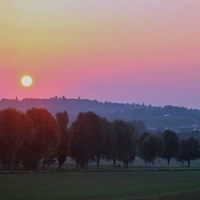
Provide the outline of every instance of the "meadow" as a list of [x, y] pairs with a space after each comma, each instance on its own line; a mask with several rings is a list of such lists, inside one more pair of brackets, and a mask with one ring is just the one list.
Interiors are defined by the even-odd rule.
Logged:
[[189, 200], [200, 199], [200, 171], [196, 170], [192, 170], [154, 171], [112, 171], [90, 172], [48, 172], [33, 173], [11, 174], [0, 174], [0, 199], [3, 200], [70, 200], [74, 199], [95, 200], [106, 200], [110, 199], [121, 200], [144, 200], [160, 200], [158, 199], [167, 200], [171, 199], [176, 200]]

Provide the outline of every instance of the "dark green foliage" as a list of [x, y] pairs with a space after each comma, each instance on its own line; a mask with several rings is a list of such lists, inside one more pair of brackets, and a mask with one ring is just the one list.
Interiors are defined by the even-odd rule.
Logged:
[[148, 136], [143, 140], [141, 150], [141, 157], [145, 162], [145, 166], [148, 163], [152, 163], [154, 166], [154, 162], [156, 158], [161, 156], [161, 155], [164, 151], [165, 147], [164, 142], [162, 138], [152, 134]]
[[114, 130], [112, 124], [109, 122], [104, 118], [100, 118], [100, 127], [99, 132], [95, 133], [96, 137], [95, 137], [96, 142], [94, 141], [96, 144], [96, 145], [94, 153], [94, 160], [97, 164], [97, 168], [98, 170], [99, 166], [100, 159], [105, 158], [109, 159], [108, 158], [113, 155], [114, 148], [116, 143], [116, 139]]
[[132, 126], [133, 126], [137, 134], [140, 135], [147, 131], [147, 127], [146, 126], [142, 120], [138, 120], [140, 121], [133, 121], [127, 122]]
[[[178, 151], [178, 161], [187, 161], [189, 167], [191, 160], [199, 159], [199, 142], [196, 138], [198, 132], [195, 133], [195, 138], [190, 138], [182, 141], [179, 150], [179, 141], [177, 135], [174, 131], [166, 130], [162, 135], [162, 139], [157, 136], [146, 132], [138, 136], [138, 129], [135, 129], [136, 122], [125, 122], [121, 120], [116, 120], [110, 122], [103, 118], [92, 112], [80, 113], [68, 132], [67, 127], [69, 120], [67, 111], [59, 112], [56, 115], [56, 119], [45, 109], [31, 108], [26, 114], [11, 108], [5, 110], [0, 111], [0, 163], [2, 168], [7, 169], [14, 170], [23, 165], [25, 169], [33, 169], [37, 170], [42, 163], [44, 167], [55, 162], [56, 157], [59, 164], [59, 169], [63, 165], [66, 160], [66, 156], [70, 155], [77, 163], [77, 166], [83, 167], [87, 167], [89, 162], [96, 162], [98, 170], [101, 159], [112, 160], [114, 168], [117, 161], [121, 161], [127, 169], [129, 163], [134, 161], [136, 154], [136, 147], [140, 157], [147, 163], [153, 163], [156, 158], [160, 156], [167, 160], [169, 166], [171, 159], [177, 156]], [[139, 121], [139, 126], [144, 127]]]
[[129, 124], [121, 120], [114, 120], [113, 123], [114, 129], [116, 133], [116, 157], [120, 162], [121, 160], [126, 168], [128, 167], [128, 163], [132, 163], [134, 161], [136, 154], [136, 143], [137, 139], [135, 131], [133, 127]]
[[191, 160], [195, 160], [199, 158], [200, 154], [200, 151], [199, 146], [200, 148], [199, 141], [197, 139], [190, 137], [189, 139], [185, 140], [181, 140], [180, 145], [179, 151], [178, 154], [177, 159], [182, 162], [186, 161], [188, 163], [188, 167], [190, 167], [190, 164]]
[[188, 150], [190, 158], [190, 160], [194, 160], [198, 158], [199, 158], [200, 154], [199, 155], [200, 151], [200, 145], [198, 140], [194, 138], [189, 138], [187, 141], [188, 146]]
[[60, 130], [61, 130], [61, 132], [65, 133], [67, 130], [67, 126], [69, 122], [69, 117], [67, 112], [65, 111], [61, 112], [57, 112], [56, 115], [56, 120]]
[[176, 132], [168, 130], [166, 130], [162, 135], [165, 145], [165, 149], [162, 155], [162, 158], [167, 159], [168, 164], [168, 168], [169, 168], [170, 160], [175, 157], [176, 157], [178, 152], [179, 146], [179, 140], [177, 135]]
[[150, 133], [145, 131], [144, 133], [140, 135], [137, 143], [137, 148], [138, 152], [137, 153], [140, 158], [142, 158], [142, 153], [143, 143], [146, 138], [151, 135]]
[[57, 148], [56, 155], [58, 162], [58, 168], [60, 169], [62, 167], [66, 160], [66, 158], [68, 154], [69, 142], [69, 138], [68, 134], [67, 127], [69, 120], [68, 113], [65, 111], [61, 112], [56, 113], [56, 120], [59, 127], [60, 133], [61, 135], [60, 142]]
[[105, 119], [103, 119], [102, 122], [103, 129], [105, 134], [105, 144], [103, 150], [103, 158], [105, 158], [107, 160], [112, 160], [113, 162], [113, 168], [115, 168], [116, 160], [116, 146], [117, 144], [116, 133], [114, 129], [113, 123], [109, 122]]
[[79, 114], [76, 120], [72, 125], [71, 127], [70, 138], [70, 156], [77, 162], [77, 166], [86, 167], [89, 161], [96, 161], [97, 163], [97, 169], [101, 158], [103, 155], [104, 149], [104, 145], [106, 141], [103, 128], [102, 125], [102, 119], [97, 115], [91, 112], [87, 112], [89, 113], [79, 113]]

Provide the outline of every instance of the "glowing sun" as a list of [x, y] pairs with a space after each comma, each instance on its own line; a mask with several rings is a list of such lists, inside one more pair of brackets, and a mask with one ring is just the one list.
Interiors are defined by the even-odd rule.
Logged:
[[23, 76], [21, 79], [21, 84], [25, 87], [30, 87], [31, 86], [33, 82], [32, 77], [25, 75], [27, 76]]

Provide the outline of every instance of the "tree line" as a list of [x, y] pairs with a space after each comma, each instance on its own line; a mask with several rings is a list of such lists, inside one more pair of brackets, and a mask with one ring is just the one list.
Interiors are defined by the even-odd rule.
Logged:
[[69, 120], [68, 113], [65, 111], [56, 113], [55, 118], [47, 109], [41, 108], [33, 108], [28, 110], [24, 113], [13, 108], [9, 108], [0, 111], [0, 160], [1, 168], [14, 171], [21, 167], [27, 170], [33, 170], [37, 171], [40, 167], [44, 168], [57, 160], [58, 168], [62, 167], [69, 155], [76, 163], [76, 168], [87, 168], [90, 162], [95, 162], [98, 170], [101, 159], [112, 161], [114, 170], [117, 161], [123, 162], [123, 167], [128, 168], [128, 164], [133, 162], [137, 156], [144, 160], [145, 164], [151, 163], [154, 165], [155, 159], [160, 157], [167, 160], [169, 166], [171, 159], [174, 158], [181, 162], [187, 161], [189, 167], [191, 161], [200, 158], [199, 141], [194, 138], [180, 141], [175, 131], [166, 130], [160, 134], [153, 134], [146, 132], [139, 134], [136, 128], [134, 122], [127, 122], [120, 120], [109, 121], [92, 112], [80, 112], [74, 122], [68, 127]]
[[[92, 111], [99, 115], [99, 116], [104, 117], [110, 121], [112, 121], [115, 119], [121, 119], [125, 121], [129, 121], [133, 119], [137, 119], [143, 121], [147, 126], [152, 128], [157, 131], [157, 130], [162, 131], [167, 127], [170, 129], [179, 131], [180, 132], [186, 131], [187, 132], [192, 131], [195, 129], [200, 129], [200, 110], [194, 109], [188, 109], [183, 107], [171, 106], [170, 105], [162, 107], [134, 103], [130, 104], [109, 102], [100, 102], [96, 100], [83, 99], [79, 98], [75, 99], [69, 99], [64, 97], [58, 97], [57, 96], [50, 98], [46, 99], [32, 98], [27, 98], [20, 100], [16, 97], [16, 99], [0, 99], [0, 110], [2, 110], [11, 107], [18, 109], [24, 112], [32, 107], [37, 108], [43, 107], [55, 115], [57, 111], [67, 110], [70, 119], [70, 123], [76, 120], [79, 113], [80, 112]], [[192, 126], [195, 125], [196, 127]]]

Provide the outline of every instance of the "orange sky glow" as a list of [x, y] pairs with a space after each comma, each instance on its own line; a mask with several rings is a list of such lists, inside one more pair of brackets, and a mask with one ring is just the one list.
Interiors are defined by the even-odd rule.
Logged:
[[[1, 2], [0, 13], [0, 98], [37, 98], [47, 98], [55, 96], [64, 96], [68, 98], [77, 98], [77, 97], [107, 101], [127, 103], [142, 103], [156, 105], [174, 105], [200, 109], [200, 95], [199, 91], [200, 80], [199, 76], [200, 72], [200, 0], [194, 0], [118, 0], [83, 0], [66, 0], [43, 0], [39, 1], [27, 0], [7, 0]], [[20, 80], [22, 76], [27, 74], [31, 75], [34, 81], [33, 85], [28, 88], [22, 87]]]

